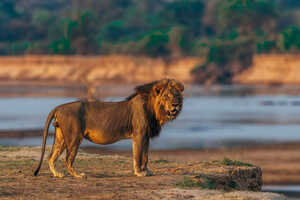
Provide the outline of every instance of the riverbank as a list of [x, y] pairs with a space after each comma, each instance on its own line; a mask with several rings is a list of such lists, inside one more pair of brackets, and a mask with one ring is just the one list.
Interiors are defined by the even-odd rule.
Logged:
[[[137, 84], [149, 82], [167, 77], [174, 78], [186, 84], [193, 84], [195, 77], [190, 73], [194, 68], [204, 63], [206, 59], [197, 57], [187, 57], [172, 59], [126, 56], [117, 55], [101, 56], [45, 56], [36, 56], [0, 57], [0, 82], [7, 83], [20, 83], [25, 84], [29, 82], [38, 85], [76, 85], [88, 87], [92, 87], [107, 84]], [[240, 73], [234, 76], [231, 82], [234, 84], [239, 84], [254, 85], [258, 84], [269, 85], [300, 85], [300, 79], [299, 75], [300, 55], [268, 54], [270, 55], [254, 55], [252, 64]]]
[[26, 82], [47, 82], [48, 85], [52, 84], [57, 85], [71, 84], [84, 85], [98, 85], [112, 83], [133, 84], [149, 82], [167, 77], [171, 77], [186, 83], [192, 83], [190, 71], [199, 63], [203, 62], [203, 59], [199, 58], [183, 58], [170, 60], [159, 58], [138, 57], [130, 56], [111, 55], [109, 56], [31, 56], [9, 57], [0, 57], [0, 65], [1, 69], [0, 74], [0, 81], [11, 82], [21, 81]]
[[[179, 162], [188, 162], [195, 161], [199, 162], [208, 161], [219, 160], [225, 157], [232, 159], [250, 163], [261, 167], [263, 172], [263, 181], [264, 185], [300, 185], [300, 156], [300, 142], [290, 142], [290, 143], [255, 145], [242, 147], [222, 148], [191, 149], [167, 150], [154, 150], [150, 151], [150, 159], [164, 159]], [[114, 154], [126, 156], [131, 156], [131, 151], [120, 151], [103, 149], [99, 148], [85, 147], [84, 149], [86, 152], [95, 153], [103, 155], [114, 155]]]
[[[254, 143], [250, 144], [240, 144], [236, 146], [228, 147], [212, 148], [184, 149], [178, 149], [162, 150], [154, 149], [150, 151], [149, 156], [150, 160], [166, 160], [183, 163], [192, 162], [204, 162], [216, 160], [221, 160], [225, 158], [228, 158], [254, 164], [261, 167], [263, 172], [263, 183], [266, 185], [300, 185], [300, 156], [300, 142], [285, 142], [287, 143], [257, 144]], [[97, 145], [99, 146], [92, 146], [84, 145], [80, 148], [88, 153], [106, 156], [120, 155], [130, 158], [133, 156], [129, 146], [129, 150], [124, 150], [112, 149], [107, 146]], [[40, 144], [42, 130], [32, 132], [34, 131], [18, 131], [2, 132], [0, 135], [0, 139], [5, 140], [9, 138], [23, 139], [27, 138], [31, 139], [33, 138], [38, 141], [36, 145]], [[52, 143], [48, 141], [48, 145]], [[22, 147], [14, 147], [18, 149]]]
[[[91, 199], [95, 198], [106, 199], [188, 199], [228, 200], [235, 199], [248, 200], [246, 199], [258, 200], [262, 199], [269, 200], [281, 200], [286, 199], [282, 196], [274, 193], [253, 192], [259, 190], [260, 184], [259, 178], [261, 174], [252, 175], [250, 174], [260, 169], [241, 162], [234, 162], [229, 160], [209, 162], [184, 162], [151, 158], [149, 165], [155, 175], [150, 177], [137, 177], [132, 174], [132, 158], [127, 156], [115, 154], [107, 155], [86, 153], [86, 151], [80, 151], [74, 166], [80, 171], [84, 171], [87, 175], [87, 179], [77, 179], [67, 176], [64, 178], [52, 178], [45, 162], [38, 177], [32, 176], [33, 170], [38, 161], [40, 154], [40, 147], [1, 147], [0, 150], [0, 195], [1, 199]], [[199, 181], [207, 174], [218, 174], [219, 178], [229, 172], [236, 175], [242, 173], [245, 177], [237, 177], [235, 184], [221, 184], [222, 187], [229, 186], [229, 189], [221, 189], [217, 190], [213, 189], [217, 182], [208, 181], [209, 179], [204, 179], [206, 184], [199, 184], [191, 179], [191, 175]], [[250, 180], [246, 175], [251, 175], [253, 182], [249, 185], [249, 189], [255, 191], [238, 191], [232, 187], [239, 188], [239, 183], [248, 184], [242, 180]], [[58, 169], [64, 169], [63, 162], [59, 160]], [[49, 147], [46, 152], [49, 153]]]

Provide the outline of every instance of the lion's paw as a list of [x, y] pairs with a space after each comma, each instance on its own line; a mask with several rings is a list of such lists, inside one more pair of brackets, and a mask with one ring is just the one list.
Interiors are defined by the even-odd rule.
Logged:
[[146, 171], [135, 171], [135, 175], [139, 177], [152, 176], [153, 174], [153, 172], [149, 170], [144, 170]]
[[63, 178], [64, 176], [64, 174], [62, 173], [56, 172], [54, 176], [55, 177], [59, 178]]
[[146, 170], [147, 173], [146, 176], [153, 176], [153, 172], [150, 170]]
[[85, 173], [82, 173], [78, 174], [74, 174], [74, 177], [77, 178], [87, 178]]

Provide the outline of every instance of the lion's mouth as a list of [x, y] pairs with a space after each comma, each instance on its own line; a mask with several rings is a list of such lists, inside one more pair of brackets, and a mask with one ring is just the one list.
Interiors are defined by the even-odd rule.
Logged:
[[167, 111], [168, 117], [172, 119], [173, 119], [177, 116], [180, 111], [179, 109], [175, 108], [170, 111]]

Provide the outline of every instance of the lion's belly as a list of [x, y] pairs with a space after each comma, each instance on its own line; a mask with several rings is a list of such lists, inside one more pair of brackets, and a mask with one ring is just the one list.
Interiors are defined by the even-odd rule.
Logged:
[[84, 137], [90, 141], [97, 144], [102, 144], [102, 145], [115, 143], [116, 142], [122, 139], [129, 139], [129, 137], [123, 137], [117, 136], [100, 131], [90, 130], [89, 130], [85, 132]]

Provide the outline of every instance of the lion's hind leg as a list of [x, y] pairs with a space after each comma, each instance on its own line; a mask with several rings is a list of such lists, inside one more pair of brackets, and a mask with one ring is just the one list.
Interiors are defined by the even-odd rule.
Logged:
[[83, 137], [79, 137], [70, 142], [70, 146], [69, 144], [67, 148], [66, 159], [66, 165], [69, 173], [73, 176], [77, 178], [80, 178], [85, 177], [85, 174], [83, 173], [78, 174], [73, 167], [73, 164], [78, 151], [80, 145], [82, 141]]
[[59, 127], [56, 127], [56, 131], [55, 135], [54, 144], [53, 144], [51, 152], [49, 156], [48, 162], [50, 170], [52, 173], [54, 177], [61, 177], [65, 176], [63, 174], [56, 171], [55, 167], [55, 163], [60, 155], [62, 154], [65, 148], [65, 144], [63, 136], [62, 131]]

